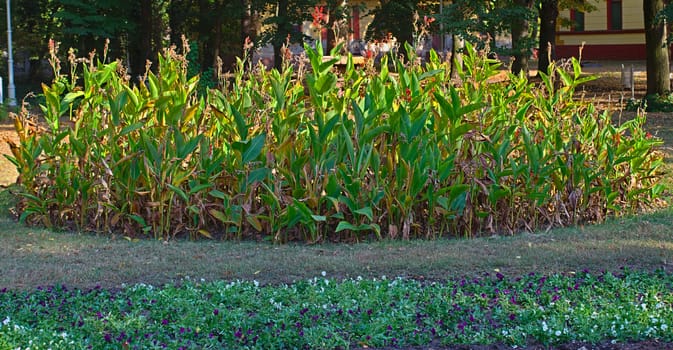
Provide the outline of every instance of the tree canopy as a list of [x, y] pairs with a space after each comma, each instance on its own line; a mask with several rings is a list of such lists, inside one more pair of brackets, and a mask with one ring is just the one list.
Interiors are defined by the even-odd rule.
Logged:
[[[169, 45], [182, 45], [179, 38], [183, 35], [192, 42], [194, 64], [203, 71], [215, 66], [220, 56], [226, 68], [231, 67], [236, 56], [241, 56], [246, 37], [251, 38], [257, 45], [272, 44], [276, 55], [280, 55], [280, 47], [288, 41], [298, 43], [305, 39], [298, 24], [314, 19], [311, 15], [318, 9], [325, 13], [323, 27], [331, 28], [335, 21], [350, 14], [350, 6], [362, 6], [360, 2], [337, 0], [207, 0], [187, 1], [165, 0], [13, 0], [15, 48], [29, 53], [33, 59], [38, 60], [47, 54], [47, 42], [50, 38], [61, 43], [61, 47], [74, 47], [81, 56], [93, 49], [102, 50], [106, 38], [110, 39], [110, 57], [124, 59], [134, 75], [143, 73], [147, 60], [154, 60], [161, 49]], [[540, 52], [539, 69], [544, 72], [554, 54], [553, 46], [559, 11], [565, 9], [589, 11], [595, 8], [594, 2], [581, 0], [446, 0], [380, 0], [378, 6], [367, 13], [375, 16], [366, 33], [366, 39], [380, 39], [391, 34], [400, 42], [407, 41], [413, 43], [418, 34], [413, 19], [416, 13], [436, 19], [431, 25], [432, 32], [452, 34], [503, 55], [514, 57], [513, 71], [527, 70], [528, 58], [536, 46]], [[512, 47], [496, 46], [496, 37], [503, 34], [512, 36]], [[334, 35], [328, 30], [326, 39], [329, 47], [334, 44]], [[547, 55], [547, 46], [553, 50]], [[0, 24], [5, 24], [3, 15]]]

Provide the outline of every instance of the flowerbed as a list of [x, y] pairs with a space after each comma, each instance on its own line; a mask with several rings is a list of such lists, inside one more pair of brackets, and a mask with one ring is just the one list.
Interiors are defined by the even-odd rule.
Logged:
[[200, 282], [187, 280], [177, 286], [156, 287], [140, 284], [113, 291], [96, 288], [89, 290], [70, 290], [63, 286], [39, 288], [30, 292], [0, 291], [0, 349], [52, 348], [57, 349], [249, 348], [331, 348], [399, 346], [434, 344], [480, 344], [501, 343], [511, 345], [539, 344], [550, 345], [577, 341], [593, 343], [608, 341], [622, 342], [655, 339], [667, 342], [673, 341], [673, 275], [664, 272], [644, 273], [625, 270], [620, 274], [584, 272], [546, 276], [533, 274], [510, 279], [500, 274], [441, 282], [422, 282], [408, 279], [336, 280], [323, 277], [277, 286], [261, 286], [255, 282]]
[[311, 69], [245, 70], [243, 59], [236, 74], [204, 98], [197, 93], [198, 77], [187, 79], [185, 58], [168, 49], [159, 59], [157, 73], [148, 72], [139, 85], [133, 85], [118, 62], [94, 65], [94, 56], [80, 70], [72, 57], [70, 76], [60, 75], [56, 55], [52, 59], [57, 74], [53, 85], [43, 87], [45, 128], [37, 128], [26, 110], [15, 121], [21, 140], [10, 157], [19, 171], [21, 201], [17, 209], [23, 221], [54, 227], [168, 239], [175, 236], [268, 239], [276, 242], [377, 239], [498, 234], [603, 220], [609, 216], [636, 212], [659, 205], [662, 156], [655, 149], [662, 142], [643, 131], [644, 114], [615, 127], [609, 114], [598, 112], [592, 104], [572, 98], [576, 87], [591, 78], [583, 77], [577, 60], [568, 70], [556, 68], [538, 84], [514, 75], [501, 84], [489, 80], [499, 72], [498, 65], [468, 46], [459, 80], [450, 79], [449, 65], [432, 52], [426, 65], [383, 58], [381, 72], [355, 69], [350, 57], [344, 74], [333, 70], [334, 59], [324, 62], [321, 50], [306, 49]]

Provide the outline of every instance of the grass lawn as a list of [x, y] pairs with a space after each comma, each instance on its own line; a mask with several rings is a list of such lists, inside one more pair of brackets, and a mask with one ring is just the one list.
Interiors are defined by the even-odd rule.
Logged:
[[636, 217], [614, 219], [600, 225], [574, 227], [512, 236], [459, 240], [374, 242], [351, 245], [282, 245], [247, 242], [130, 241], [123, 239], [19, 226], [8, 214], [9, 192], [2, 192], [3, 208], [0, 224], [0, 349], [31, 348], [74, 349], [217, 348], [382, 348], [451, 349], [461, 344], [491, 344], [489, 348], [582, 348], [623, 349], [664, 348], [673, 342], [669, 327], [673, 324], [673, 239], [670, 233], [673, 211], [669, 209]]

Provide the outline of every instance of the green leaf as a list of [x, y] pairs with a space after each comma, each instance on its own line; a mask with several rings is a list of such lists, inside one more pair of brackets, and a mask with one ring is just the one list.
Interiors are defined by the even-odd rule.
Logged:
[[354, 213], [355, 213], [366, 216], [370, 221], [373, 220], [373, 212], [371, 207], [368, 206], [354, 211]]
[[145, 124], [144, 122], [138, 122], [131, 124], [124, 127], [119, 134], [119, 136], [124, 136], [134, 131], [142, 128]]
[[248, 135], [248, 126], [245, 119], [241, 113], [232, 105], [230, 108], [233, 115], [237, 130], [240, 138], [243, 140], [247, 139]]
[[250, 141], [246, 149], [242, 154], [242, 161], [244, 165], [256, 159], [260, 155], [263, 148], [265, 141], [266, 135], [267, 134], [263, 133], [258, 135]]
[[182, 189], [171, 184], [167, 184], [167, 187], [179, 196], [183, 201], [188, 202], [189, 200], [187, 195]]
[[224, 200], [226, 196], [227, 195], [223, 192], [218, 190], [213, 190], [209, 192], [209, 195], [216, 198]]

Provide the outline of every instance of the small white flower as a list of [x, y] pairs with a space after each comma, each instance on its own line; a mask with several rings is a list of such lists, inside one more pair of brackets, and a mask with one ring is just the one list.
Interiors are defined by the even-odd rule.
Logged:
[[662, 324], [660, 327], [662, 331], [666, 331], [668, 329], [668, 325], [666, 324]]
[[11, 321], [9, 316], [7, 316], [7, 318], [2, 321], [2, 324], [6, 326], [7, 325], [11, 322], [9, 321]]
[[542, 330], [545, 332], [549, 331], [548, 330], [548, 326], [544, 320], [542, 323]]
[[327, 273], [325, 272], [327, 271], [322, 271], [321, 274], [324, 278], [325, 277]]
[[255, 287], [258, 287], [259, 286], [259, 282], [257, 280], [253, 280], [253, 283]]
[[555, 335], [558, 336], [556, 337], [561, 336], [562, 332], [559, 330], [558, 329], [555, 333]]

